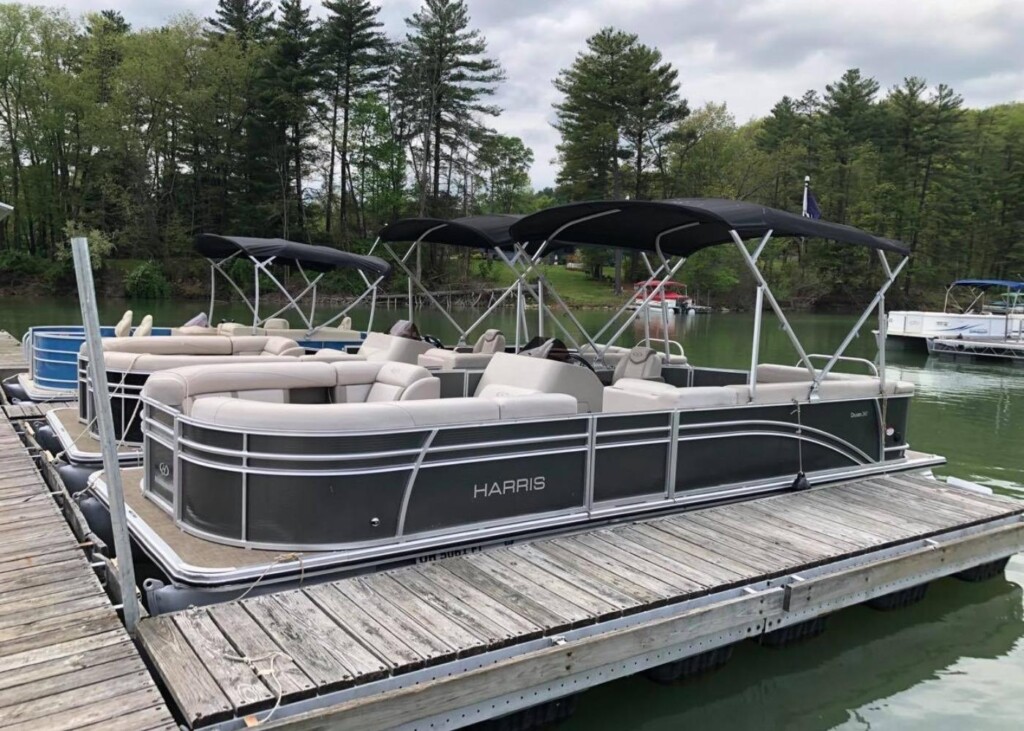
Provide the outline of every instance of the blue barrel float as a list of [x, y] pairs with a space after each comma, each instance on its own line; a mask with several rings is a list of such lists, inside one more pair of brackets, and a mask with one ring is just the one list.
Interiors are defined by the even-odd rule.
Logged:
[[[84, 327], [80, 325], [73, 326], [38, 326], [30, 328], [27, 341], [30, 351], [32, 377], [35, 385], [41, 389], [57, 391], [74, 391], [77, 386], [77, 355], [85, 340]], [[171, 329], [154, 327], [151, 336], [166, 336], [171, 334]], [[114, 326], [101, 327], [102, 337], [114, 337]]]

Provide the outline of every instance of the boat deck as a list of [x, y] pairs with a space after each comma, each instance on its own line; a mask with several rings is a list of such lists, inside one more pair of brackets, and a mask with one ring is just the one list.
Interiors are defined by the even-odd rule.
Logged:
[[936, 339], [929, 342], [929, 352], [934, 355], [953, 360], [999, 360], [1013, 363], [1019, 365], [1024, 364], [1024, 340], [989, 339]]
[[184, 718], [195, 727], [241, 728], [272, 713], [275, 722], [301, 728], [457, 727], [491, 718], [746, 639], [772, 637], [836, 610], [1007, 557], [1024, 548], [1024, 502], [964, 491], [918, 476], [888, 476], [720, 506], [456, 556], [379, 573], [145, 619], [139, 627], [142, 646]]
[[172, 729], [177, 728], [156, 684], [110, 602], [87, 557], [46, 486], [35, 463], [11, 423], [11, 419], [39, 416], [39, 408], [27, 406], [0, 406], [0, 729]]
[[28, 369], [28, 365], [24, 358], [20, 342], [6, 331], [0, 330], [0, 381]]

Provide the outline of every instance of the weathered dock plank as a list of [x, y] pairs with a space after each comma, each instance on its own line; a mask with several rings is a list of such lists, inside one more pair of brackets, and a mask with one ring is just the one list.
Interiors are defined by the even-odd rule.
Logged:
[[28, 364], [24, 357], [20, 341], [8, 332], [0, 330], [0, 381], [21, 372], [27, 371]]
[[[189, 662], [213, 668], [229, 646], [251, 660], [278, 651], [289, 664], [272, 725], [287, 724], [289, 728], [382, 728], [444, 717], [444, 713], [520, 692], [518, 703], [527, 704], [528, 690], [579, 676], [586, 683], [653, 664], [747, 637], [1008, 555], [1024, 548], [1024, 503], [953, 490], [916, 476], [851, 483], [541, 539], [223, 605], [206, 610], [218, 630], [213, 641], [191, 641]], [[155, 651], [150, 658], [174, 694], [174, 683], [194, 686], [186, 671], [164, 672], [179, 663], [178, 651]], [[241, 670], [225, 667], [210, 678], [221, 693], [237, 693], [253, 679], [238, 678], [239, 688], [228, 688]], [[177, 630], [187, 621], [181, 613], [143, 620], [143, 627]], [[337, 699], [299, 716], [313, 691]], [[197, 715], [194, 701], [189, 719], [198, 725], [223, 718], [223, 710], [208, 717]], [[389, 682], [380, 692], [350, 694], [379, 682]], [[234, 699], [237, 717], [246, 710]]]
[[74, 729], [97, 725], [114, 729], [129, 715], [140, 722], [132, 728], [174, 729], [174, 720], [135, 646], [129, 638], [83, 550], [38, 471], [37, 465], [9, 420], [9, 415], [40, 414], [38, 409], [4, 406], [0, 418], [0, 729]]

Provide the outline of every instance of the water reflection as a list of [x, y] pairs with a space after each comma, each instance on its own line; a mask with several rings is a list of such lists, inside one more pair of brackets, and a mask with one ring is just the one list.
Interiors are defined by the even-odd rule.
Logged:
[[[825, 635], [803, 644], [779, 650], [742, 643], [729, 663], [719, 671], [671, 686], [660, 686], [638, 677], [585, 693], [575, 717], [561, 728], [567, 731], [587, 729], [642, 729], [652, 731], [693, 728], [816, 731], [835, 728], [904, 727], [900, 722], [946, 719], [928, 728], [1006, 728], [985, 701], [984, 678], [998, 666], [994, 661], [1010, 653], [1024, 632], [1021, 586], [1006, 580], [977, 585], [945, 580], [933, 585], [925, 602], [906, 610], [883, 614], [859, 606], [832, 616]], [[919, 708], [916, 696], [927, 696], [927, 708]], [[963, 678], [968, 670], [974, 679]]]

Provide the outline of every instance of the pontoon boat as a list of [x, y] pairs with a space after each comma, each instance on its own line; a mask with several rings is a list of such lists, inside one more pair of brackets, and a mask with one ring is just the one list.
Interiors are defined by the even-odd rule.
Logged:
[[[532, 353], [489, 352], [485, 367], [430, 369], [409, 363], [355, 361], [213, 364], [154, 372], [141, 390], [145, 464], [124, 471], [130, 532], [147, 560], [146, 600], [153, 613], [291, 585], [544, 533], [773, 491], [940, 464], [942, 459], [909, 451], [906, 420], [914, 385], [886, 379], [883, 347], [878, 364], [844, 357], [844, 351], [873, 312], [884, 318], [884, 295], [908, 259], [905, 246], [855, 229], [744, 203], [709, 200], [599, 202], [556, 207], [520, 219], [508, 228], [516, 244], [522, 259], [518, 286], [537, 291], [526, 278], [549, 242], [629, 247], [657, 258], [670, 278], [693, 252], [717, 244], [734, 244], [757, 284], [751, 367], [747, 373], [674, 362], [646, 346], [629, 349], [603, 381], [581, 356], [553, 361], [551, 339]], [[819, 237], [874, 250], [885, 277], [874, 298], [834, 353], [821, 357], [806, 352], [757, 268], [757, 259], [772, 236]], [[759, 363], [762, 302], [772, 308], [798, 355], [797, 366]], [[101, 531], [107, 487], [100, 474], [82, 497], [82, 508]], [[838, 363], [860, 363], [868, 374], [836, 373]], [[461, 389], [448, 394], [442, 374], [460, 378]], [[387, 238], [405, 237], [397, 223]], [[609, 344], [596, 346], [599, 363]], [[901, 259], [892, 267], [886, 253]]]
[[[942, 312], [926, 311], [894, 311], [889, 313], [886, 328], [886, 337], [896, 341], [925, 348], [927, 339], [940, 338], [1005, 339], [1010, 333], [1007, 312], [1019, 306], [1016, 299], [1020, 293], [1024, 293], [1024, 282], [1009, 280], [983, 279], [963, 279], [955, 281], [947, 288]], [[986, 295], [993, 290], [1003, 293], [1002, 306], [985, 304]], [[963, 291], [969, 292], [970, 299], [965, 303], [958, 302], [957, 295]]]

